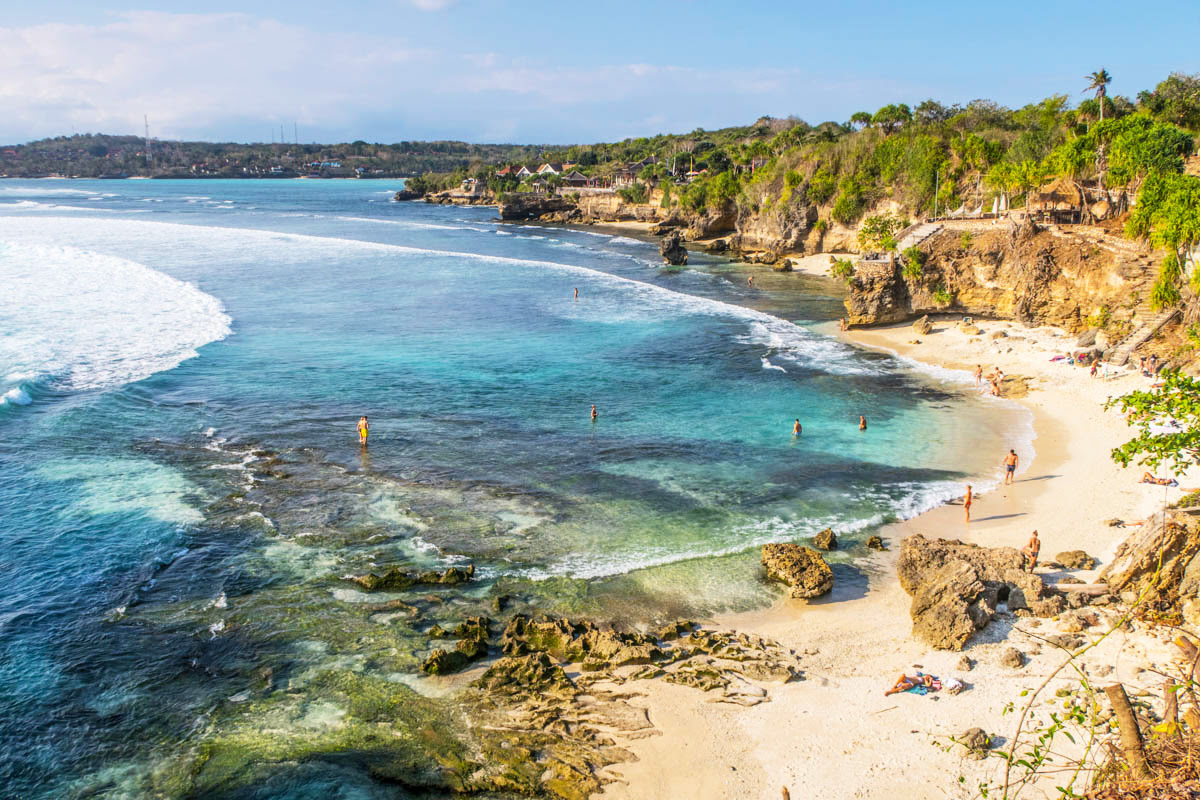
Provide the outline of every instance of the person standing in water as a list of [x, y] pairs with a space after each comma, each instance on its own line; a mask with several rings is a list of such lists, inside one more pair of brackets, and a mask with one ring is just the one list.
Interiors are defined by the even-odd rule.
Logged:
[[592, 403], [590, 411], [590, 417], [593, 422], [597, 421], [598, 415], [596, 405]]
[[977, 387], [981, 385], [983, 376], [983, 371], [981, 365], [977, 365], [975, 372], [975, 379]]
[[1005, 458], [1003, 463], [1006, 469], [1004, 485], [1012, 485], [1016, 468], [1018, 463], [1018, 457], [1014, 450], [1010, 449], [1010, 453]]
[[800, 421], [796, 418], [794, 424], [792, 434], [794, 436], [800, 436], [802, 433], [802, 427]]
[[860, 431], [865, 431], [867, 428], [867, 422], [864, 415], [860, 415], [859, 418], [859, 427], [858, 425]]
[[578, 301], [579, 291], [577, 286], [574, 290], [574, 300]]
[[972, 486], [968, 484], [966, 487], [966, 492], [964, 496], [963, 504], [965, 512], [965, 522], [969, 523], [970, 519], [970, 511], [973, 500], [973, 493]]
[[357, 427], [361, 446], [366, 448], [369, 434], [369, 423], [366, 415], [362, 415], [359, 420]]
[[754, 279], [753, 275], [752, 275], [748, 277], [748, 285], [749, 287], [753, 287], [754, 283]]

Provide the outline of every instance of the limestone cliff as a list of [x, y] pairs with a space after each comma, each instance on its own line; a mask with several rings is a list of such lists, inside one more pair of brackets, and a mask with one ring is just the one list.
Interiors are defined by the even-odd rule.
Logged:
[[1049, 324], [1073, 331], [1086, 327], [1088, 316], [1105, 316], [1117, 321], [1130, 319], [1149, 295], [1158, 259], [1138, 246], [1097, 228], [1081, 226], [1039, 228], [1031, 223], [973, 221], [948, 224], [918, 246], [926, 261], [917, 269], [904, 269], [902, 257], [882, 262], [859, 261], [850, 282], [846, 304], [849, 324], [865, 326], [900, 322], [926, 314], [947, 312], [994, 318], [1013, 319], [1029, 325]]

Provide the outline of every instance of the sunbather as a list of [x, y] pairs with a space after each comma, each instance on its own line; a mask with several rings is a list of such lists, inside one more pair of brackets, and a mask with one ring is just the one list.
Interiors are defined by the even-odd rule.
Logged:
[[1158, 478], [1148, 471], [1144, 473], [1140, 482], [1150, 484], [1166, 486], [1178, 486], [1178, 481], [1173, 478]]
[[917, 686], [923, 686], [928, 689], [933, 687], [933, 677], [929, 675], [919, 674], [916, 676], [908, 676], [902, 673], [892, 688], [885, 691], [885, 696], [889, 696], [893, 694], [907, 691]]

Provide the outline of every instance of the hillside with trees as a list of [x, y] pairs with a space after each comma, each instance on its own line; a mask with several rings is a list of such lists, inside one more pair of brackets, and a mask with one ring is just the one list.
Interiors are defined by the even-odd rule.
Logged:
[[448, 141], [383, 144], [360, 141], [338, 144], [248, 144], [151, 140], [149, 158], [143, 137], [84, 134], [44, 139], [23, 144], [0, 146], [0, 175], [8, 177], [133, 177], [187, 178], [206, 177], [240, 178], [289, 177], [312, 174], [324, 177], [367, 177], [390, 178], [478, 169], [482, 164], [519, 160], [537, 160], [545, 147], [532, 145], [490, 145]]

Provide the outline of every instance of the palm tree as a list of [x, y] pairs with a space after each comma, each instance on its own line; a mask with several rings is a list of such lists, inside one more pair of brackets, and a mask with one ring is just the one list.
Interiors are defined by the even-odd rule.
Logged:
[[1099, 106], [1099, 113], [1100, 121], [1103, 121], [1104, 102], [1107, 94], [1107, 86], [1112, 80], [1111, 74], [1103, 68], [1084, 77], [1090, 81], [1089, 85], [1085, 88], [1084, 92], [1095, 90], [1095, 96]]

